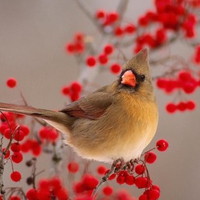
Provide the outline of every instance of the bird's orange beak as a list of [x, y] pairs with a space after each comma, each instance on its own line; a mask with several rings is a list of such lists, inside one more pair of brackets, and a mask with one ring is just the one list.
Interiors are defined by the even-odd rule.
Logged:
[[136, 77], [134, 73], [130, 70], [128, 70], [123, 74], [121, 83], [127, 85], [134, 87], [136, 86]]

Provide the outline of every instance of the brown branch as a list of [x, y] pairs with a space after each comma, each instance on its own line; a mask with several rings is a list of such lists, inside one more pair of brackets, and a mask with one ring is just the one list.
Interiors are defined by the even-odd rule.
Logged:
[[129, 0], [121, 0], [119, 3], [117, 10], [117, 11], [120, 15], [120, 18], [117, 24], [120, 24], [123, 19], [124, 15], [124, 13], [125, 13], [128, 6]]

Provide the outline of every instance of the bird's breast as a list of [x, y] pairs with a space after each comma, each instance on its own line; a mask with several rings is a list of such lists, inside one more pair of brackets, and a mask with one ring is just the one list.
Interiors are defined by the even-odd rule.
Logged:
[[[75, 124], [74, 128], [72, 132], [71, 143], [75, 148], [78, 153], [84, 157], [91, 159], [102, 161], [110, 161], [114, 160], [118, 158], [122, 158], [126, 161], [130, 160], [130, 159], [139, 157], [143, 150], [149, 143], [152, 139], [155, 134], [157, 126], [158, 118], [157, 107], [155, 102], [147, 101], [143, 101], [128, 96], [116, 100], [106, 111], [100, 118], [96, 120], [82, 119], [78, 122], [79, 126]], [[80, 127], [80, 123], [82, 124]]]

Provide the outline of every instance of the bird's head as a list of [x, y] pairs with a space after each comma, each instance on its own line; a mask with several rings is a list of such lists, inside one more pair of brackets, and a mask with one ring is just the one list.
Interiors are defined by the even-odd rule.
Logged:
[[146, 48], [142, 50], [137, 54], [130, 60], [125, 63], [123, 67], [122, 71], [119, 77], [118, 86], [121, 89], [129, 90], [130, 92], [137, 93], [144, 95], [153, 94], [153, 89], [152, 80], [149, 67], [148, 56], [148, 48], [147, 50]]

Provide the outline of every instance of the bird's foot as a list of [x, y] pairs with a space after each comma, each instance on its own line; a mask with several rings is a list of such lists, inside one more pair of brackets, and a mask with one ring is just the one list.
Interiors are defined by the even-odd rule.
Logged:
[[121, 158], [114, 160], [111, 166], [111, 169], [106, 172], [104, 176], [103, 176], [101, 180], [93, 191], [92, 196], [95, 196], [99, 188], [110, 178], [112, 174], [115, 174], [122, 169], [122, 167], [124, 164], [124, 160]]

